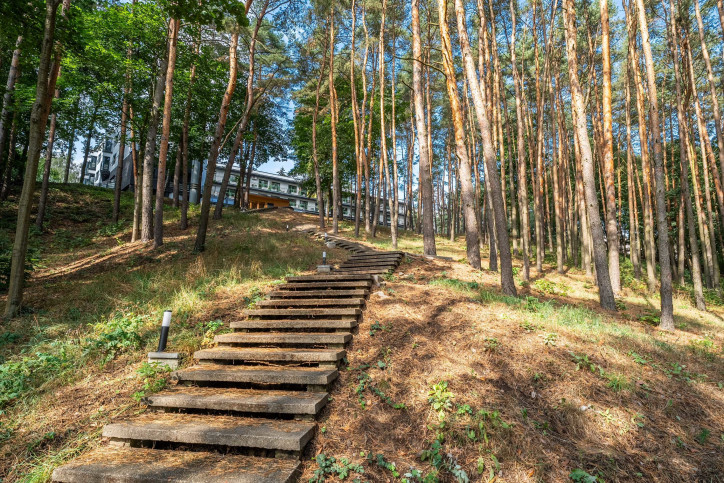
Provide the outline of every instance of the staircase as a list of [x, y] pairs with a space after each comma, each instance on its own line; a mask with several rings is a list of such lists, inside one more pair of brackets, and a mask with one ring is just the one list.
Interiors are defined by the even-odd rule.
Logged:
[[330, 386], [338, 376], [338, 368], [346, 355], [344, 347], [352, 339], [376, 276], [395, 270], [404, 255], [400, 252], [378, 252], [340, 238], [309, 230], [309, 234], [332, 241], [353, 254], [332, 273], [290, 277], [253, 308], [245, 311], [246, 319], [230, 323], [234, 332], [216, 336], [216, 347], [197, 351], [194, 355], [197, 365], [175, 372], [171, 377], [177, 382], [173, 387], [145, 398], [149, 411], [134, 418], [105, 426], [102, 434], [111, 441], [53, 472], [53, 481], [87, 483], [111, 481], [124, 482], [221, 482], [258, 483], [295, 481], [298, 476], [302, 451], [314, 435], [315, 417], [327, 403]]

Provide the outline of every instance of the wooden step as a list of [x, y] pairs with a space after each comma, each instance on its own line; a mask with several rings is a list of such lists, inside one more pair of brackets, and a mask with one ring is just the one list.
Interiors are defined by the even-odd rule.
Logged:
[[290, 329], [295, 330], [308, 329], [312, 330], [331, 329], [337, 330], [344, 329], [350, 330], [358, 326], [358, 320], [354, 317], [342, 317], [333, 319], [289, 319], [259, 320], [246, 320], [233, 322], [229, 325], [232, 329], [243, 330], [281, 330]]
[[315, 425], [308, 422], [235, 417], [231, 416], [149, 412], [135, 417], [131, 420], [105, 425], [102, 435], [115, 440], [177, 443], [193, 445], [210, 445], [226, 447], [260, 448], [296, 452], [300, 452], [313, 435]]
[[216, 348], [199, 350], [194, 353], [194, 358], [198, 360], [251, 361], [284, 362], [336, 362], [342, 359], [346, 354], [344, 350], [338, 349], [302, 349], [264, 348], [218, 347]]
[[334, 307], [357, 306], [365, 305], [365, 298], [335, 298], [331, 299], [309, 298], [304, 299], [284, 299], [264, 300], [257, 303], [256, 306], [265, 308], [274, 307], [284, 308], [291, 307]]
[[295, 481], [301, 463], [293, 459], [267, 458], [206, 452], [176, 451], [108, 446], [98, 448], [55, 470], [52, 476], [52, 481], [68, 483], [104, 483], [108, 482], [125, 483], [167, 483], [171, 481], [189, 483], [285, 483]]
[[278, 286], [279, 289], [288, 290], [314, 290], [327, 289], [331, 290], [357, 288], [370, 288], [372, 284], [372, 280], [361, 280], [357, 281], [348, 281], [334, 282], [322, 281], [303, 283], [286, 283]]
[[179, 387], [165, 390], [159, 393], [145, 397], [144, 402], [149, 406], [159, 408], [188, 409], [198, 410], [231, 411], [246, 413], [285, 414], [294, 415], [315, 415], [326, 404], [328, 395], [324, 392], [278, 391], [226, 388], [202, 387]]
[[350, 290], [281, 290], [277, 290], [269, 293], [268, 296], [273, 299], [295, 298], [308, 297], [315, 297], [320, 299], [342, 297], [353, 297], [362, 298], [369, 294], [369, 291], [364, 289], [354, 289]]
[[303, 317], [307, 318], [316, 317], [335, 317], [340, 316], [355, 317], [361, 315], [361, 309], [357, 308], [313, 308], [299, 309], [272, 308], [268, 309], [258, 309], [244, 310], [242, 313], [248, 317], [274, 317], [278, 318]]
[[350, 341], [353, 336], [349, 333], [336, 332], [334, 333], [308, 333], [274, 332], [251, 333], [237, 332], [215, 336], [214, 341], [219, 344], [266, 344], [311, 345], [322, 345], [331, 344], [342, 345]]
[[314, 275], [298, 276], [286, 277], [287, 282], [304, 283], [317, 282], [321, 281], [328, 282], [350, 281], [365, 280], [371, 280], [371, 277], [348, 275], [323, 274], [321, 275]]
[[338, 370], [331, 368], [326, 368], [259, 366], [224, 365], [204, 364], [190, 367], [173, 373], [171, 379], [181, 382], [218, 382], [244, 384], [278, 384], [312, 386], [326, 386], [335, 380], [338, 376]]

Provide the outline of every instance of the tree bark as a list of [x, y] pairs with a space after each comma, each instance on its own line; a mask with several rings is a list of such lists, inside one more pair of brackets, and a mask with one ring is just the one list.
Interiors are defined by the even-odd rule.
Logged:
[[[93, 134], [95, 129], [95, 125], [99, 108], [98, 103], [96, 103], [91, 118], [84, 149], [84, 157], [83, 162], [81, 168], [81, 173], [79, 183], [84, 184], [87, 167], [87, 165]], [[97, 161], [100, 163], [100, 160]]]
[[465, 13], [462, 0], [455, 0], [455, 8], [458, 31], [465, 70], [467, 74], [481, 136], [486, 180], [489, 180], [488, 187], [490, 194], [491, 211], [494, 218], [495, 228], [495, 235], [500, 261], [502, 290], [504, 294], [515, 296], [517, 293], [513, 278], [509, 236], [507, 231], [506, 216], [503, 205], [500, 179], [491, 138], [491, 131], [482, 91], [471, 53], [465, 21]]
[[7, 151], [6, 146], [7, 136], [10, 130], [11, 116], [13, 111], [11, 107], [15, 86], [20, 75], [20, 70], [19, 65], [23, 36], [18, 36], [13, 53], [3, 98], [2, 110], [0, 112], [0, 173], [4, 173], [5, 169], [5, 165], [3, 161], [3, 157]]
[[168, 33], [168, 51], [167, 70], [165, 76], [164, 108], [160, 149], [158, 162], [156, 192], [154, 232], [154, 249], [163, 245], [163, 206], [165, 197], [166, 175], [166, 168], [169, 146], [169, 142], [171, 122], [171, 114], [173, 95], [173, 78], [175, 69], [177, 53], [177, 45], [180, 26], [180, 20], [176, 18], [171, 18], [169, 22]]
[[603, 73], [602, 88], [603, 151], [601, 156], [604, 175], [606, 216], [606, 236], [608, 248], [608, 266], [612, 289], [615, 295], [620, 292], [619, 242], [617, 221], [616, 192], [614, 178], [613, 143], [613, 127], [611, 97], [611, 65], [608, 0], [600, 0], [600, 10], [602, 34], [602, 69]]
[[329, 90], [331, 118], [332, 158], [332, 174], [333, 178], [332, 183], [333, 198], [332, 202], [333, 218], [333, 234], [337, 234], [339, 229], [341, 193], [341, 186], [339, 176], [338, 156], [337, 147], [337, 124], [338, 108], [335, 84], [334, 61], [335, 39], [335, 30], [334, 23], [335, 17], [334, 2], [331, 7], [329, 29], [330, 40], [329, 77]]
[[[216, 164], [224, 131], [232, 97], [235, 89], [238, 69], [237, 56], [237, 52], [239, 33], [237, 28], [232, 35], [229, 50], [229, 59], [230, 71], [228, 84], [220, 107], [220, 111], [213, 141], [210, 150], [209, 158], [207, 164], [207, 173], [204, 184], [199, 225], [195, 242], [195, 251], [200, 252], [204, 251], [207, 230], [211, 204], [211, 195], [213, 180], [216, 170]], [[247, 110], [251, 107], [247, 105]]]
[[418, 136], [419, 160], [419, 181], [421, 197], [423, 242], [424, 255], [436, 255], [434, 224], [433, 199], [429, 146], [427, 142], [428, 137], [423, 100], [422, 79], [422, 65], [419, 16], [419, 0], [411, 0], [412, 12], [413, 54], [413, 83], [416, 125]]
[[[57, 112], [53, 112], [51, 119], [48, 138], [43, 176], [42, 181], [42, 185], [38, 203], [38, 209], [36, 217], [36, 227], [39, 231], [43, 231], [43, 226], [46, 210], [49, 186], [49, 181], [51, 170], [56, 129], [57, 117]], [[59, 89], [55, 89], [54, 99], [59, 99]]]
[[[480, 249], [478, 234], [478, 223], [475, 212], [475, 201], [472, 183], [471, 164], [467, 151], [462, 113], [457, 86], [452, 48], [448, 27], [447, 0], [438, 0], [438, 8], [441, 37], [441, 48], [448, 95], [451, 110], [454, 133], [455, 154], [459, 160], [459, 166], [461, 182], [461, 201], [465, 224], [467, 255], [468, 262], [473, 268], [478, 270], [481, 268]], [[468, 80], [472, 90], [477, 77], [473, 77], [468, 74]], [[466, 28], [463, 23], [462, 27], [458, 22], [458, 29]], [[456, 14], [458, 5], [456, 1]]]
[[[578, 78], [578, 71], [576, 41], [576, 14], [574, 0], [565, 0], [565, 31], [573, 116], [581, 155], [583, 176], [583, 185], [586, 207], [592, 234], [594, 240], [603, 240], [603, 231], [599, 211], [598, 201], [595, 188], [595, 175], [586, 119], [586, 114], [581, 89]], [[609, 276], [606, 249], [601, 243], [594, 242], [593, 247], [599, 291], [600, 304], [605, 309], [615, 311], [616, 307], [614, 295]]]
[[184, 113], [184, 121], [181, 136], [183, 171], [182, 192], [182, 198], [180, 220], [180, 229], [185, 230], [188, 228], [189, 182], [189, 135], [192, 95], [196, 77], [197, 66], [196, 64], [199, 54], [201, 39], [201, 27], [198, 27], [198, 32], [193, 45], [193, 51], [194, 59], [191, 65], [189, 83]]
[[43, 143], [50, 106], [52, 99], [47, 93], [54, 92], [60, 65], [58, 56], [55, 64], [51, 69], [57, 11], [61, 2], [57, 0], [48, 0], [46, 4], [43, 39], [41, 46], [38, 73], [34, 103], [31, 111], [27, 160], [22, 192], [18, 201], [18, 216], [15, 237], [11, 259], [11, 272], [8, 281], [8, 291], [5, 318], [11, 318], [16, 316], [22, 304], [23, 296], [24, 278], [32, 203], [35, 186], [41, 147]]

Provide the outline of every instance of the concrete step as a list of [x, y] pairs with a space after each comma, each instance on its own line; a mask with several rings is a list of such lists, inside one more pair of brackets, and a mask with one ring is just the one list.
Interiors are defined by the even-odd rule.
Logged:
[[353, 269], [343, 268], [335, 270], [335, 273], [352, 274], [358, 274], [381, 275], [386, 274], [395, 269], [393, 268], [395, 267], [387, 269], [381, 268], [357, 269]]
[[356, 317], [361, 314], [361, 309], [357, 308], [313, 308], [299, 309], [271, 308], [269, 309], [258, 309], [244, 310], [242, 313], [248, 317], [268, 317], [283, 318], [287, 319], [293, 317], [307, 318], [316, 317], [335, 317], [339, 316]]
[[336, 332], [332, 333], [308, 333], [274, 332], [251, 333], [237, 332], [215, 336], [214, 341], [219, 344], [266, 344], [311, 345], [322, 345], [331, 344], [342, 345], [350, 341], [353, 336], [349, 333]]
[[194, 387], [178, 387], [145, 397], [144, 402], [151, 407], [162, 408], [205, 410], [220, 411], [231, 411], [247, 413], [284, 414], [295, 415], [315, 415], [326, 404], [328, 394], [324, 392], [278, 391], [226, 388]]
[[336, 362], [340, 360], [345, 356], [346, 352], [340, 349], [294, 349], [272, 348], [217, 347], [217, 348], [199, 350], [194, 353], [194, 358], [201, 361], [206, 360], [241, 361], [306, 362]]
[[371, 251], [363, 254], [355, 254], [350, 256], [349, 258], [352, 259], [370, 257], [391, 257], [402, 258], [405, 254], [402, 252]]
[[299, 298], [314, 297], [321, 299], [341, 297], [352, 297], [363, 298], [369, 294], [369, 290], [361, 289], [353, 289], [349, 290], [277, 290], [269, 293], [268, 296], [273, 299]]
[[115, 440], [130, 441], [167, 442], [194, 445], [206, 445], [269, 449], [294, 452], [300, 452], [313, 435], [315, 425], [307, 422], [235, 417], [231, 416], [149, 412], [135, 417], [131, 420], [105, 425], [102, 435]]
[[308, 329], [313, 330], [331, 329], [338, 330], [345, 329], [350, 330], [358, 326], [358, 321], [356, 317], [340, 317], [333, 319], [287, 319], [265, 320], [246, 320], [233, 322], [229, 325], [232, 329], [243, 330], [285, 330], [289, 329], [294, 330]]
[[393, 269], [397, 267], [398, 265], [394, 263], [384, 262], [375, 262], [373, 263], [343, 263], [339, 265], [339, 268], [352, 268], [356, 269], [377, 268], [386, 268]]
[[108, 482], [125, 483], [167, 483], [171, 481], [186, 483], [283, 483], [295, 481], [299, 471], [300, 462], [292, 459], [266, 458], [208, 452], [174, 451], [109, 446], [98, 448], [55, 470], [52, 476], [52, 481], [68, 483], [104, 483]]
[[264, 366], [251, 366], [202, 364], [172, 373], [172, 379], [181, 382], [218, 382], [248, 384], [280, 384], [314, 386], [326, 386], [335, 380], [338, 376], [338, 370], [330, 368], [286, 367]]
[[348, 275], [321, 274], [322, 275], [317, 275], [295, 276], [286, 278], [287, 282], [303, 283], [320, 282], [318, 281], [329, 282], [351, 281], [366, 280], [371, 280], [371, 277]]
[[312, 297], [304, 299], [284, 299], [264, 300], [257, 303], [256, 306], [265, 308], [276, 307], [280, 308], [297, 307], [332, 307], [361, 306], [365, 304], [365, 298], [336, 298], [330, 299], [310, 298]]
[[372, 280], [361, 280], [357, 281], [345, 281], [337, 282], [321, 281], [302, 283], [286, 283], [278, 286], [279, 289], [286, 290], [314, 290], [327, 289], [332, 290], [358, 288], [369, 289], [372, 284]]

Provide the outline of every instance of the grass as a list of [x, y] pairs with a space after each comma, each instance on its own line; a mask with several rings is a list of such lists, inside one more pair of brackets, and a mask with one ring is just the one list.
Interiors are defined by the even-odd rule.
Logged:
[[[617, 314], [599, 309], [597, 289], [581, 271], [572, 267], [564, 274], [555, 273], [555, 266], [545, 262], [543, 274], [532, 271], [531, 283], [525, 287], [517, 279], [518, 297], [501, 294], [499, 273], [473, 270], [465, 263], [464, 238], [452, 243], [438, 238], [438, 252], [455, 261], [412, 258], [387, 279], [384, 298], [372, 296], [365, 312], [365, 322], [346, 353], [351, 367], [363, 367], [390, 399], [406, 407], [401, 412], [372, 397], [364, 397], [364, 406], [359, 403], [354, 371], [342, 371], [331, 411], [323, 420], [325, 431], [313, 440], [310, 456], [318, 453], [363, 463], [367, 481], [391, 481], [392, 472], [355, 455], [379, 454], [409, 481], [648, 481], [716, 481], [724, 471], [724, 463], [719, 456], [724, 449], [724, 312], [719, 304], [709, 304], [709, 312], [700, 312], [692, 305], [688, 287], [679, 287], [675, 296], [676, 333], [660, 332], [652, 321], [657, 314], [658, 296], [647, 293], [645, 284], [628, 280], [619, 299]], [[399, 248], [414, 254], [422, 254], [422, 240], [407, 231], [400, 236]], [[366, 243], [386, 248], [391, 246], [387, 230], [381, 229], [378, 238]], [[315, 464], [305, 464], [303, 480], [312, 476]], [[382, 351], [386, 354], [384, 369], [375, 367]], [[342, 234], [350, 235], [352, 227], [344, 226]], [[515, 259], [514, 270], [520, 268], [520, 260]]]
[[[123, 193], [121, 222], [110, 224], [113, 191], [83, 186], [52, 185], [50, 192], [50, 207], [44, 233], [32, 232], [30, 244], [37, 262], [27, 284], [23, 314], [0, 326], [0, 481], [46, 481], [56, 466], [99, 442], [99, 428], [116, 416], [142, 410], [137, 399], [164, 386], [165, 376], [143, 365], [146, 352], [155, 349], [162, 312], [168, 308], [174, 312], [168, 348], [188, 355], [209, 341], [244, 309], [285, 276], [305, 271], [316, 265], [323, 249], [320, 243], [305, 234], [285, 228], [309, 222], [309, 218], [289, 212], [247, 216], [227, 210], [222, 221], [211, 224], [205, 253], [192, 253], [198, 211], [192, 206], [189, 231], [178, 230], [179, 211], [168, 205], [165, 211], [165, 244], [156, 251], [141, 243], [130, 243], [132, 196]], [[15, 206], [12, 199], [0, 207], [0, 247], [9, 245]], [[344, 251], [325, 249], [333, 262], [340, 259]], [[4, 294], [0, 293], [0, 304], [4, 306]]]

